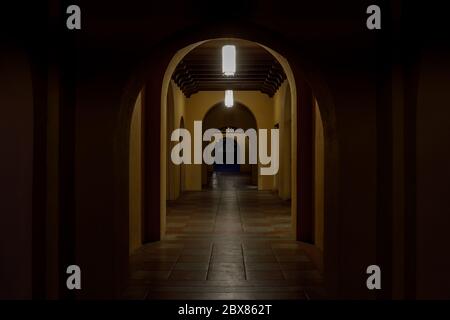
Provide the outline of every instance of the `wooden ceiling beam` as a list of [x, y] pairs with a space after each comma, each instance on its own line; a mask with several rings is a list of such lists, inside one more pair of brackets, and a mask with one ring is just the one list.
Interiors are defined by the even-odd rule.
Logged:
[[210, 45], [206, 47], [200, 46], [189, 53], [178, 65], [172, 77], [175, 82], [187, 97], [199, 91], [211, 91], [231, 89], [234, 90], [255, 90], [273, 96], [283, 82], [286, 78], [283, 69], [277, 60], [269, 53], [262, 48], [256, 45], [249, 47], [241, 48], [237, 47], [237, 52], [238, 58], [235, 76], [227, 77], [222, 74], [220, 46], [216, 45]]

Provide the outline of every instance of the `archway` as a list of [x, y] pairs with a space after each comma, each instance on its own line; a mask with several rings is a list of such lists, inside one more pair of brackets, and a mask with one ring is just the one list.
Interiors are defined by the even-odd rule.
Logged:
[[[291, 161], [291, 166], [290, 170], [292, 178], [291, 183], [292, 202], [291, 203], [293, 232], [298, 239], [313, 243], [314, 226], [313, 209], [313, 179], [311, 170], [312, 160], [312, 154], [306, 153], [309, 157], [304, 166], [301, 166], [303, 172], [297, 172], [297, 166], [295, 161]], [[299, 77], [302, 81], [297, 84], [295, 80], [293, 71], [284, 56], [264, 45], [257, 43], [257, 44], [272, 54], [282, 66], [287, 77], [287, 81], [289, 85], [291, 117], [291, 129], [292, 136], [291, 145], [291, 159], [297, 159], [297, 149], [304, 146], [312, 149], [312, 131], [308, 132], [308, 136], [299, 135], [304, 139], [297, 142], [297, 117], [299, 116], [297, 108], [297, 100], [304, 99], [301, 102], [302, 110], [306, 110], [305, 115], [299, 118], [310, 126], [313, 104], [313, 97], [311, 89], [307, 83], [303, 79], [300, 73]], [[167, 110], [167, 100], [165, 99], [172, 75], [180, 61], [191, 51], [202, 44], [217, 40], [227, 40], [232, 41], [237, 38], [217, 38], [194, 43], [178, 51], [171, 60], [164, 74], [161, 97], [161, 108], [162, 124], [166, 124]], [[297, 208], [297, 190], [298, 183], [302, 183], [302, 188], [305, 194], [304, 201], [299, 203], [303, 208]], [[165, 201], [166, 195], [161, 194], [161, 217], [159, 218], [161, 222], [165, 221]], [[165, 136], [167, 133], [167, 128], [161, 127], [161, 139], [165, 140]], [[304, 221], [297, 221], [297, 214], [299, 211], [303, 212]], [[304, 94], [297, 98], [297, 87], [302, 89]], [[161, 188], [165, 189], [166, 180], [162, 177], [161, 184]], [[164, 155], [166, 146], [162, 143], [161, 147]], [[296, 177], [301, 174], [306, 176], [300, 180]], [[300, 226], [307, 229], [306, 231], [301, 230]], [[166, 159], [162, 159], [162, 163], [166, 163]], [[165, 166], [160, 170], [165, 172]], [[303, 238], [300, 236], [304, 234]]]
[[[297, 138], [297, 127], [294, 123], [298, 117], [297, 102], [303, 99], [302, 104], [311, 107], [312, 96], [312, 92], [304, 78], [299, 66], [300, 65], [296, 65], [295, 73], [298, 74], [300, 80], [297, 84], [294, 80], [294, 73], [285, 59], [279, 54], [267, 47], [263, 46], [264, 48], [272, 53], [284, 67], [291, 87], [291, 92], [290, 92], [292, 104], [291, 113], [293, 138], [291, 142], [292, 148], [292, 159], [296, 159], [297, 155], [297, 149], [303, 144]], [[331, 99], [327, 95], [326, 90], [318, 78], [314, 78], [318, 85], [318, 92], [325, 91], [324, 97], [317, 96], [319, 101], [323, 100], [330, 110], [325, 110], [324, 123], [326, 141], [325, 145], [329, 147], [326, 153], [326, 168], [331, 168], [336, 165], [337, 153], [337, 144], [334, 134], [334, 113], [332, 109]], [[201, 41], [178, 51], [172, 59], [164, 74], [164, 79], [162, 85], [162, 92], [161, 96], [165, 98], [171, 75], [175, 67], [185, 54], [205, 41]], [[327, 189], [325, 198], [326, 206], [325, 213], [330, 212], [329, 208], [336, 208], [337, 193], [335, 189], [337, 182], [335, 172], [326, 171]], [[161, 223], [160, 233], [164, 230], [165, 212], [165, 177], [161, 177], [160, 209], [161, 215], [158, 219]], [[161, 141], [165, 141], [166, 137], [165, 118], [166, 120], [167, 101], [163, 98], [161, 103]], [[292, 171], [292, 194], [297, 195], [298, 185], [297, 177], [298, 175], [296, 161], [291, 161]], [[336, 232], [329, 232], [330, 239], [326, 240], [324, 247], [328, 248], [337, 247], [337, 242], [335, 238]], [[165, 172], [165, 164], [166, 148], [164, 143], [161, 144], [162, 166], [160, 172]], [[294, 218], [297, 217], [298, 211], [296, 197], [293, 197], [292, 206], [295, 213]], [[337, 249], [329, 259], [334, 261], [327, 264], [330, 266], [335, 263], [335, 258], [337, 254]], [[305, 181], [303, 187], [312, 189], [312, 181]], [[300, 87], [305, 95], [297, 96], [297, 92]], [[312, 216], [312, 208], [310, 207], [302, 212], [309, 211]], [[294, 226], [297, 225], [296, 230], [298, 232], [298, 223], [294, 221]], [[330, 220], [325, 219], [328, 223], [332, 224]], [[329, 189], [334, 192], [329, 193]], [[337, 227], [334, 225], [330, 229]], [[161, 238], [165, 235], [161, 234]]]
[[[218, 141], [216, 147], [215, 162], [213, 166], [213, 172], [240, 172], [240, 165], [237, 160], [241, 151], [235, 139], [225, 137]], [[228, 164], [230, 157], [232, 160], [232, 162]]]
[[[214, 128], [220, 129], [223, 133], [227, 128], [238, 129], [242, 129], [245, 131], [251, 128], [257, 130], [258, 128], [257, 121], [254, 114], [247, 106], [237, 100], [233, 108], [225, 108], [222, 101], [211, 106], [203, 117], [203, 130]], [[251, 175], [251, 183], [254, 185], [258, 185], [258, 167], [254, 164], [245, 163], [234, 167], [234, 171], [250, 173]], [[214, 170], [214, 166], [203, 164], [201, 173], [202, 177], [202, 184], [204, 187], [208, 182], [208, 178]], [[245, 159], [248, 159], [248, 141], [246, 141], [245, 148], [240, 148], [245, 151]], [[207, 146], [205, 142], [203, 146]]]

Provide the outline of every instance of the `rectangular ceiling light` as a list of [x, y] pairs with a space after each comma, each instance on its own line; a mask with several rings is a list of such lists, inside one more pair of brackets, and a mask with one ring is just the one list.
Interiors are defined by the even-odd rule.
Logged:
[[234, 105], [234, 101], [233, 92], [232, 90], [226, 90], [225, 93], [225, 106], [229, 108], [233, 106]]
[[232, 76], [235, 74], [236, 70], [236, 47], [233, 45], [226, 45], [222, 47], [222, 71], [224, 75], [228, 76]]

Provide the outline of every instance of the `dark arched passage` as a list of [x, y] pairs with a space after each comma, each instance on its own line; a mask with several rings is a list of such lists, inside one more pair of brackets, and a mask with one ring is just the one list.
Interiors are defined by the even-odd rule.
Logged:
[[[110, 95], [105, 103], [110, 109], [101, 110], [110, 114], [105, 116], [109, 121], [103, 123], [113, 135], [109, 144], [102, 140], [103, 146], [110, 149], [111, 155], [104, 154], [105, 160], [114, 159], [110, 173], [106, 175], [108, 167], [103, 166], [102, 170], [97, 170], [96, 174], [101, 176], [104, 183], [111, 180], [111, 191], [108, 187], [101, 190], [105, 195], [111, 192], [107, 198], [114, 198], [111, 208], [103, 207], [113, 216], [110, 227], [113, 234], [118, 236], [98, 240], [97, 246], [113, 244], [114, 250], [110, 253], [117, 263], [110, 273], [104, 272], [102, 278], [95, 278], [95, 259], [89, 253], [93, 250], [80, 252], [80, 261], [89, 262], [90, 270], [86, 276], [97, 289], [103, 287], [94, 283], [108, 282], [104, 290], [109, 293], [107, 287], [112, 286], [119, 290], [124, 282], [126, 273], [127, 247], [128, 231], [127, 227], [128, 194], [128, 159], [127, 155], [131, 112], [138, 93], [145, 84], [143, 95], [143, 116], [146, 122], [144, 133], [147, 159], [151, 159], [155, 154], [155, 150], [164, 151], [161, 141], [165, 141], [165, 134], [161, 137], [161, 125], [165, 125], [165, 102], [163, 109], [158, 107], [161, 103], [161, 87], [165, 98], [169, 77], [167, 66], [171, 65], [173, 55], [180, 57], [194, 47], [192, 46], [177, 53], [180, 48], [199, 39], [208, 39], [227, 36], [233, 30], [237, 31], [235, 36], [256, 41], [281, 53], [287, 59], [292, 70], [291, 74], [297, 78], [295, 92], [302, 92], [310, 86], [304, 80], [305, 73], [301, 70], [302, 63], [297, 54], [287, 43], [280, 43], [280, 38], [268, 36], [267, 32], [248, 25], [241, 25], [237, 30], [236, 25], [224, 25], [224, 30], [229, 27], [228, 32], [212, 32], [212, 28], [199, 28], [173, 37], [156, 50], [145, 53], [146, 59], [132, 72], [123, 69], [123, 75], [129, 74], [129, 79], [119, 77], [120, 71], [115, 73], [115, 78], [105, 79], [105, 84], [109, 82], [108, 88], [114, 87], [122, 93], [119, 106], [115, 96]], [[325, 241], [325, 250], [337, 255], [339, 243], [332, 229], [337, 228], [337, 224], [331, 221], [338, 215], [337, 204], [337, 170], [328, 170], [337, 164], [337, 145], [333, 104], [330, 96], [320, 77], [311, 77], [323, 116], [326, 135], [327, 155], [326, 166], [326, 194], [331, 194], [326, 200], [326, 220], [331, 224], [327, 232], [329, 239]], [[164, 179], [165, 171], [150, 163], [150, 161], [161, 163], [161, 159], [154, 158], [146, 163], [144, 189], [145, 199], [144, 210], [146, 234], [145, 242], [160, 239], [164, 224], [163, 218], [166, 207], [161, 204], [164, 198], [157, 177]], [[79, 109], [79, 138], [90, 136], [89, 130], [93, 126], [83, 126], [83, 120], [89, 109]], [[79, 214], [83, 218], [95, 202], [90, 197], [80, 197]], [[77, 234], [79, 248], [84, 247], [81, 243], [87, 243], [89, 238], [95, 237], [95, 233], [85, 232]], [[336, 279], [333, 274], [337, 273], [335, 256], [330, 256], [329, 263], [324, 263], [329, 269], [331, 278]], [[94, 139], [82, 144], [85, 148], [99, 151]], [[92, 166], [91, 162], [83, 163], [89, 159], [81, 156], [77, 161], [77, 167]], [[97, 91], [98, 99], [103, 99], [107, 92]], [[78, 176], [79, 186], [84, 180], [82, 170]], [[307, 108], [312, 107], [302, 103], [295, 104]], [[304, 210], [300, 210], [301, 214], [313, 214]], [[90, 291], [88, 287], [83, 293], [87, 295]], [[93, 94], [83, 90], [79, 93]], [[300, 102], [300, 94], [295, 101]], [[81, 219], [87, 223], [87, 217]], [[117, 282], [110, 282], [113, 277]], [[115, 81], [119, 78], [124, 81]], [[86, 101], [91, 101], [91, 97]]]
[[[241, 129], [246, 130], [251, 128], [256, 130], [258, 129], [256, 119], [252, 111], [243, 104], [237, 101], [232, 108], [226, 108], [222, 102], [219, 103], [211, 107], [205, 115], [203, 119], [203, 130], [214, 128], [221, 130], [225, 130], [226, 128]], [[241, 165], [237, 164], [233, 165], [221, 165], [209, 166], [205, 164], [202, 164], [202, 184], [204, 185], [208, 183], [208, 178], [214, 169], [219, 170], [239, 172], [241, 171], [250, 173], [252, 177], [251, 180], [252, 184], [257, 185], [257, 165], [245, 164]], [[246, 159], [248, 159], [248, 148], [245, 149], [246, 155]], [[236, 150], [239, 147], [235, 144]], [[225, 143], [225, 139], [221, 142]], [[223, 148], [227, 148], [224, 145]]]

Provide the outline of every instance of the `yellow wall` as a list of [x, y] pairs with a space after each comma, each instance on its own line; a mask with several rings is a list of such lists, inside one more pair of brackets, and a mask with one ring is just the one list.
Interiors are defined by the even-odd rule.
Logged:
[[282, 172], [283, 177], [282, 180], [282, 188], [279, 192], [279, 196], [283, 199], [291, 199], [292, 168], [292, 148], [291, 144], [292, 138], [292, 127], [293, 123], [291, 119], [291, 91], [288, 82], [286, 82], [286, 93], [284, 99], [284, 106], [281, 131], [283, 135], [283, 139], [281, 141], [281, 147], [283, 151], [284, 156], [280, 158], [283, 169]]
[[273, 189], [278, 191], [279, 196], [283, 199], [286, 200], [291, 198], [291, 124], [291, 102], [290, 91], [288, 81], [285, 81], [280, 87], [274, 96], [274, 118], [273, 127], [277, 124], [279, 125], [280, 143], [279, 142], [280, 154], [279, 172], [273, 178]]
[[[162, 240], [165, 236], [166, 222], [166, 204], [167, 200], [166, 189], [167, 191], [166, 184], [170, 182], [166, 178], [167, 173], [166, 169], [167, 161], [167, 112], [167, 95], [169, 86], [173, 85], [171, 78], [176, 67], [185, 55], [194, 48], [206, 41], [201, 41], [183, 48], [176, 53], [168, 65], [164, 75], [161, 93], [161, 115], [160, 122], [161, 120], [160, 155], [160, 191], [160, 235]], [[179, 176], [184, 176], [181, 172]], [[185, 170], [181, 170], [182, 173]]]
[[265, 46], [261, 45], [264, 48], [276, 58], [283, 68], [286, 75], [290, 90], [289, 92], [291, 108], [290, 112], [291, 118], [291, 169], [290, 173], [291, 181], [290, 183], [291, 187], [291, 210], [292, 232], [296, 238], [297, 236], [297, 188], [297, 89], [295, 79], [291, 68], [287, 60], [281, 55], [275, 51]]
[[139, 93], [132, 115], [130, 131], [130, 145], [129, 168], [129, 229], [129, 249], [131, 253], [141, 246], [142, 242], [141, 237], [142, 187], [141, 172], [142, 174], [141, 157], [141, 126], [142, 122], [141, 115], [142, 108], [141, 97], [141, 93]]
[[167, 130], [166, 137], [166, 142], [169, 147], [166, 150], [167, 153], [166, 158], [166, 177], [167, 181], [166, 186], [166, 196], [168, 200], [175, 199], [174, 194], [174, 190], [172, 182], [174, 178], [173, 176], [174, 174], [175, 168], [174, 164], [170, 160], [170, 152], [172, 143], [170, 139], [171, 133], [174, 128], [174, 96], [171, 84], [169, 86], [167, 96], [167, 116], [166, 120], [167, 120], [166, 126]]
[[[279, 126], [281, 119], [281, 114], [283, 109], [282, 104], [283, 97], [285, 90], [284, 85], [285, 87], [285, 83], [283, 83], [283, 84], [278, 90], [275, 94], [273, 98], [273, 126], [277, 125], [278, 124]], [[277, 174], [273, 176], [273, 190], [275, 191], [279, 189], [279, 186], [280, 172], [282, 169], [281, 156], [280, 159], [279, 170]], [[280, 131], [280, 133], [280, 156], [282, 153], [281, 146], [282, 136]]]
[[324, 234], [324, 138], [323, 125], [318, 105], [316, 100], [314, 114], [315, 127], [314, 138], [314, 153], [315, 151], [314, 157], [315, 161], [314, 166], [315, 170], [314, 175], [315, 187], [314, 193], [315, 223], [315, 242], [316, 246], [323, 250]]
[[[160, 186], [162, 191], [160, 196], [161, 236], [163, 238], [165, 234], [166, 202], [167, 198], [166, 193], [166, 150], [167, 146], [166, 139], [167, 130], [166, 125], [167, 90], [169, 85], [171, 85], [171, 77], [175, 69], [178, 64], [186, 54], [196, 47], [208, 41], [208, 40], [195, 43], [183, 48], [176, 53], [169, 64], [164, 75], [163, 86], [161, 93], [161, 134], [161, 167]], [[274, 56], [282, 66], [286, 74], [288, 82], [290, 86], [291, 108], [292, 130], [291, 143], [291, 194], [292, 230], [295, 237], [297, 229], [296, 226], [297, 219], [296, 215], [297, 207], [297, 200], [296, 196], [297, 190], [296, 178], [297, 172], [297, 152], [296, 148], [297, 144], [297, 129], [296, 125], [297, 113], [297, 97], [296, 84], [292, 70], [287, 60], [281, 55], [268, 47], [260, 45]], [[273, 178], [268, 177], [267, 185], [270, 190], [273, 185]], [[201, 180], [199, 184], [194, 184], [195, 188], [201, 187]], [[271, 124], [269, 120], [267, 128], [271, 128]], [[258, 185], [260, 180], [258, 176]], [[219, 95], [223, 95], [222, 91]]]
[[[273, 129], [273, 99], [258, 91], [234, 91], [234, 100], [247, 106], [254, 115], [257, 123], [258, 129]], [[193, 129], [194, 121], [202, 121], [208, 110], [215, 105], [224, 100], [224, 91], [204, 91], [195, 94], [186, 100], [186, 115], [185, 120], [186, 128], [193, 134]], [[201, 165], [186, 165], [186, 190], [201, 190], [202, 183], [201, 178]], [[273, 176], [264, 176], [258, 175], [258, 189], [263, 190], [271, 190], [273, 185]]]

